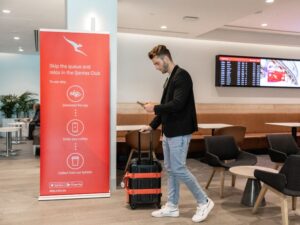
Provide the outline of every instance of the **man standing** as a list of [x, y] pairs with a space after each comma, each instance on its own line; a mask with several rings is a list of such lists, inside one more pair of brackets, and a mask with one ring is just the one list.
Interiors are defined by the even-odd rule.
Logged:
[[198, 204], [196, 212], [192, 218], [193, 222], [200, 222], [206, 219], [214, 204], [212, 200], [206, 196], [196, 179], [191, 173], [186, 166], [186, 160], [190, 139], [193, 132], [198, 130], [192, 80], [188, 72], [174, 64], [169, 50], [163, 45], [158, 45], [151, 50], [148, 55], [156, 69], [160, 71], [164, 74], [167, 73], [170, 75], [165, 82], [163, 94], [159, 105], [155, 105], [151, 103], [146, 103], [143, 108], [148, 112], [154, 112], [156, 116], [151, 123], [142, 130], [148, 130], [155, 129], [162, 124], [163, 140], [164, 166], [168, 176], [168, 190], [167, 203], [159, 210], [152, 212], [152, 217], [179, 217], [179, 212], [178, 203], [179, 199], [180, 181], [185, 183], [195, 198]]

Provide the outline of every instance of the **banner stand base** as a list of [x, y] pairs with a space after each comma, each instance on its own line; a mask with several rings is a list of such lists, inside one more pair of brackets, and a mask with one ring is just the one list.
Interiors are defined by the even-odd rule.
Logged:
[[67, 195], [59, 195], [43, 196], [39, 196], [38, 200], [40, 201], [55, 200], [75, 199], [95, 198], [100, 198], [109, 197], [112, 195], [109, 193], [100, 193], [98, 194], [85, 194]]

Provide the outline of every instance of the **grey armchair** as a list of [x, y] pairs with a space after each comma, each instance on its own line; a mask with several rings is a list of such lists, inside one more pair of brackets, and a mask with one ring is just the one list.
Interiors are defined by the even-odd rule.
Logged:
[[[234, 166], [253, 165], [257, 163], [257, 159], [255, 155], [242, 151], [240, 151], [237, 145], [233, 136], [224, 135], [220, 136], [212, 136], [204, 138], [206, 150], [206, 156], [208, 164], [213, 167], [212, 173], [207, 183], [206, 188], [207, 190], [209, 186], [216, 171], [219, 171], [221, 174], [221, 181], [220, 196], [223, 197], [224, 181], [224, 175], [225, 171]], [[232, 182], [232, 186], [234, 186], [234, 182]]]
[[292, 135], [288, 134], [271, 134], [273, 135], [268, 135], [266, 136], [268, 141], [269, 147], [268, 151], [271, 161], [275, 163], [275, 169], [277, 169], [281, 166], [282, 166], [285, 161], [289, 155], [296, 154], [300, 154], [300, 149], [297, 144]]

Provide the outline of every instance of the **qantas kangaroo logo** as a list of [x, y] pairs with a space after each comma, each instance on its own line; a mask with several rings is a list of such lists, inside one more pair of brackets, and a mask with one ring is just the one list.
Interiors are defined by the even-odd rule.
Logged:
[[84, 47], [81, 45], [83, 44], [80, 44], [68, 39], [64, 36], [64, 38], [67, 42], [73, 46], [75, 52], [77, 52], [85, 56], [87, 56], [87, 54], [78, 48]]

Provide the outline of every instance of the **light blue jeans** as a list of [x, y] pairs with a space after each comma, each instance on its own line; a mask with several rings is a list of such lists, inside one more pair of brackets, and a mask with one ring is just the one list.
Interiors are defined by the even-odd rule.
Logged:
[[186, 185], [196, 199], [198, 204], [203, 204], [207, 202], [207, 196], [205, 192], [204, 192], [196, 179], [186, 166], [186, 161], [189, 144], [191, 139], [191, 135], [180, 136], [168, 138], [164, 134], [163, 139], [164, 166], [168, 176], [168, 202], [178, 205], [179, 197], [180, 185], [179, 181], [181, 181], [186, 184]]

